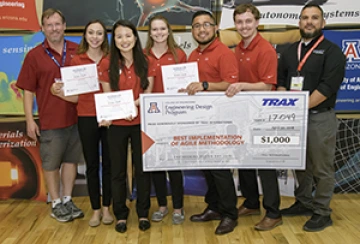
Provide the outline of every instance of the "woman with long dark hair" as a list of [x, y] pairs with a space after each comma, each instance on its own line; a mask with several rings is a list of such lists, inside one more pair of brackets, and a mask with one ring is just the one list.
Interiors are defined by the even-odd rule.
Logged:
[[[144, 51], [147, 56], [151, 59], [152, 63], [156, 64], [156, 75], [154, 81], [153, 93], [156, 92], [164, 93], [161, 65], [168, 65], [186, 62], [186, 54], [176, 43], [171, 29], [167, 19], [160, 15], [156, 15], [150, 19], [149, 24], [148, 37], [146, 46]], [[185, 218], [185, 214], [183, 208], [184, 189], [183, 184], [183, 176], [181, 171], [168, 171], [170, 182], [173, 206], [174, 211], [172, 215], [172, 220], [173, 224], [181, 224]], [[156, 172], [152, 172], [152, 178], [154, 185], [159, 209], [152, 214], [152, 221], [161, 221], [168, 212], [167, 203], [167, 190], [166, 171], [158, 171]]]
[[[100, 125], [105, 126], [109, 126], [108, 133], [108, 138], [112, 172], [113, 205], [114, 211], [117, 221], [115, 230], [123, 234], [127, 229], [126, 224], [129, 213], [129, 209], [126, 205], [126, 199], [127, 191], [126, 185], [127, 163], [128, 142], [131, 141], [132, 155], [132, 162], [135, 167], [135, 176], [137, 192], [137, 197], [136, 208], [139, 220], [139, 229], [144, 231], [150, 228], [150, 223], [148, 219], [148, 215], [150, 206], [150, 173], [143, 172], [142, 161], [140, 123], [140, 114], [135, 117], [130, 116], [125, 119], [121, 119], [112, 121], [102, 121]], [[103, 71], [99, 78], [103, 83], [105, 91], [133, 90], [134, 100], [135, 107], [139, 107], [139, 94], [151, 92], [153, 81], [154, 69], [149, 68], [148, 60], [143, 53], [136, 27], [130, 22], [126, 20], [119, 20], [114, 25], [112, 30], [110, 58], [102, 65]]]

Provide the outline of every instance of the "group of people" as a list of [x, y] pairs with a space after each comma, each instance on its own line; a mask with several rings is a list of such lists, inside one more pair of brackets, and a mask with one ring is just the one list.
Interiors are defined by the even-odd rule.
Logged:
[[[336, 120], [334, 109], [336, 95], [344, 75], [345, 59], [340, 48], [323, 37], [322, 30], [325, 24], [322, 8], [315, 4], [309, 4], [302, 7], [299, 23], [301, 40], [291, 45], [281, 56], [279, 63], [275, 49], [257, 32], [260, 16], [259, 10], [251, 4], [241, 4], [234, 9], [234, 25], [243, 40], [235, 47], [235, 54], [216, 37], [217, 27], [214, 16], [210, 12], [198, 11], [192, 16], [192, 36], [199, 45], [188, 57], [176, 43], [168, 21], [160, 15], [150, 18], [147, 45], [142, 49], [136, 27], [128, 20], [119, 20], [113, 25], [109, 47], [106, 28], [100, 20], [93, 20], [86, 25], [79, 45], [64, 39], [66, 24], [63, 14], [57, 9], [47, 9], [42, 16], [42, 30], [45, 36], [44, 42], [33, 49], [27, 54], [16, 85], [24, 91], [24, 105], [28, 136], [40, 142], [40, 151], [45, 179], [52, 202], [51, 216], [63, 223], [85, 215], [70, 199], [76, 175], [76, 165], [85, 159], [87, 184], [93, 214], [89, 221], [90, 226], [95, 227], [101, 224], [111, 224], [115, 221], [108, 209], [112, 201], [116, 221], [115, 230], [121, 233], [126, 232], [129, 209], [126, 204], [127, 194], [127, 164], [128, 144], [131, 144], [137, 194], [136, 209], [139, 221], [138, 229], [145, 231], [151, 227], [149, 219], [151, 176], [154, 184], [159, 208], [151, 216], [151, 221], [160, 221], [168, 214], [166, 172], [143, 172], [141, 147], [140, 114], [118, 120], [97, 122], [94, 98], [94, 94], [98, 93], [132, 89], [134, 96], [134, 105], [139, 108], [139, 97], [140, 93], [163, 92], [161, 65], [189, 62], [198, 62], [200, 81], [195, 81], [180, 91], [192, 95], [201, 91], [225, 91], [226, 96], [231, 97], [243, 91], [301, 90], [310, 91], [306, 170], [297, 172], [298, 186], [295, 192], [296, 202], [289, 208], [280, 210], [280, 198], [276, 170], [258, 170], [263, 191], [263, 205], [266, 214], [254, 228], [261, 231], [270, 230], [282, 224], [282, 216], [311, 215], [303, 227], [307, 231], [318, 231], [332, 225], [330, 203], [334, 186], [334, 168], [333, 163], [335, 146]], [[240, 189], [245, 201], [237, 209], [237, 198], [231, 170], [203, 170], [208, 188], [205, 198], [207, 206], [203, 212], [189, 217], [194, 222], [221, 220], [214, 233], [221, 234], [232, 232], [237, 225], [239, 217], [261, 214], [256, 170], [239, 170]], [[96, 92], [72, 96], [63, 96], [60, 67], [96, 63], [101, 89]], [[183, 176], [181, 171], [169, 171], [173, 207], [172, 224], [180, 224], [185, 220]], [[40, 126], [35, 122], [32, 112], [33, 100], [36, 93]], [[101, 159], [102, 177], [99, 176], [100, 154]], [[313, 194], [313, 185], [317, 188]]]

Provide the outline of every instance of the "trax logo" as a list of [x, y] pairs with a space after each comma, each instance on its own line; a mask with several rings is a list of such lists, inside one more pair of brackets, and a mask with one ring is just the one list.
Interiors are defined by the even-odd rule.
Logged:
[[344, 39], [342, 42], [342, 50], [347, 59], [348, 62], [360, 62], [360, 40], [358, 39]]
[[275, 98], [263, 98], [263, 102], [262, 106], [295, 106], [295, 102], [299, 100], [298, 99], [294, 99], [288, 98], [290, 99], [285, 98], [281, 99]]

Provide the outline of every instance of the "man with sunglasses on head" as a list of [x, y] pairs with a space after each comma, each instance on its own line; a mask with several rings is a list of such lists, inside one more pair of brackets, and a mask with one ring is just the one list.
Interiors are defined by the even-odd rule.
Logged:
[[[230, 84], [238, 81], [238, 71], [234, 54], [230, 49], [218, 40], [216, 36], [217, 27], [215, 19], [211, 13], [204, 11], [199, 11], [194, 14], [192, 18], [192, 32], [193, 38], [198, 42], [198, 48], [193, 51], [188, 58], [188, 62], [198, 62], [199, 76], [201, 82], [194, 82], [188, 85], [185, 90], [190, 96], [197, 92], [204, 91], [225, 91]], [[202, 213], [191, 216], [190, 220], [193, 222], [202, 222], [216, 220], [221, 220], [214, 234], [225, 234], [233, 231], [237, 224], [237, 211], [236, 207], [237, 199], [232, 173], [229, 169], [222, 170], [217, 169], [215, 170], [203, 170], [208, 188], [207, 192], [205, 196], [205, 202], [209, 205]]]

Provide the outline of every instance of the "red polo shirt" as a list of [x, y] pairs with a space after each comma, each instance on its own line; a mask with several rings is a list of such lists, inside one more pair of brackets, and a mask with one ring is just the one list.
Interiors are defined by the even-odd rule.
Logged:
[[[84, 94], [80, 94], [78, 97], [77, 112], [78, 116], [96, 116], [96, 110], [95, 103], [94, 94], [103, 92], [101, 85], [98, 86], [100, 86], [100, 90], [98, 91]], [[73, 59], [71, 61], [71, 65], [75, 66], [78, 65], [92, 64], [95, 63], [92, 59], [90, 59], [86, 53], [82, 53], [84, 54], [75, 55]], [[101, 72], [99, 68], [105, 57], [103, 57], [99, 62], [97, 65], [98, 73], [99, 76]]]
[[[120, 91], [127, 90], [131, 89], [133, 91], [134, 99], [135, 100], [139, 99], [139, 94], [144, 92], [140, 85], [140, 78], [136, 75], [133, 63], [129, 68], [125, 67], [122, 68], [120, 73], [118, 86], [119, 84]], [[99, 70], [102, 70], [99, 73], [99, 80], [106, 82], [110, 82], [109, 75], [109, 67], [110, 61], [108, 57], [101, 62]], [[112, 124], [117, 125], [125, 126], [136, 125], [140, 124], [140, 114], [138, 109], [138, 115], [133, 121], [128, 121], [124, 119], [116, 120], [112, 121]], [[152, 77], [155, 76], [155, 69], [151, 65], [149, 61], [148, 73], [148, 77]]]
[[[26, 56], [16, 84], [20, 89], [27, 90], [36, 94], [40, 123], [40, 129], [44, 130], [64, 128], [73, 125], [77, 123], [77, 117], [76, 104], [69, 102], [51, 94], [50, 90], [55, 78], [61, 79], [60, 69], [54, 61], [49, 57], [44, 48], [48, 49], [60, 65], [62, 62], [62, 55], [51, 49], [46, 39], [44, 42], [44, 47], [40, 44], [29, 52]], [[66, 40], [66, 55], [65, 66], [70, 66], [71, 59], [76, 54], [77, 44]]]
[[275, 50], [273, 46], [267, 41], [258, 33], [255, 37], [251, 42], [247, 48], [243, 48], [244, 43], [242, 41], [236, 46], [235, 51], [235, 55], [237, 60], [239, 72], [239, 81], [242, 82], [251, 82], [249, 83], [261, 82], [261, 81], [267, 84], [271, 84], [276, 85], [277, 81], [277, 55]]
[[238, 82], [238, 69], [236, 59], [234, 54], [227, 46], [222, 43], [216, 38], [211, 44], [201, 51], [199, 47], [197, 49], [193, 50], [188, 59], [188, 62], [198, 62], [199, 76], [200, 81], [217, 82], [225, 81], [231, 83]]
[[155, 56], [151, 49], [150, 50], [148, 57], [150, 62], [154, 65], [155, 71], [154, 84], [153, 88], [152, 93], [163, 93], [164, 91], [161, 66], [166, 65], [170, 65], [178, 63], [185, 63], [186, 61], [186, 55], [184, 51], [180, 48], [176, 48], [177, 59], [176, 63], [175, 58], [171, 51], [169, 50], [160, 57], [158, 58]]

